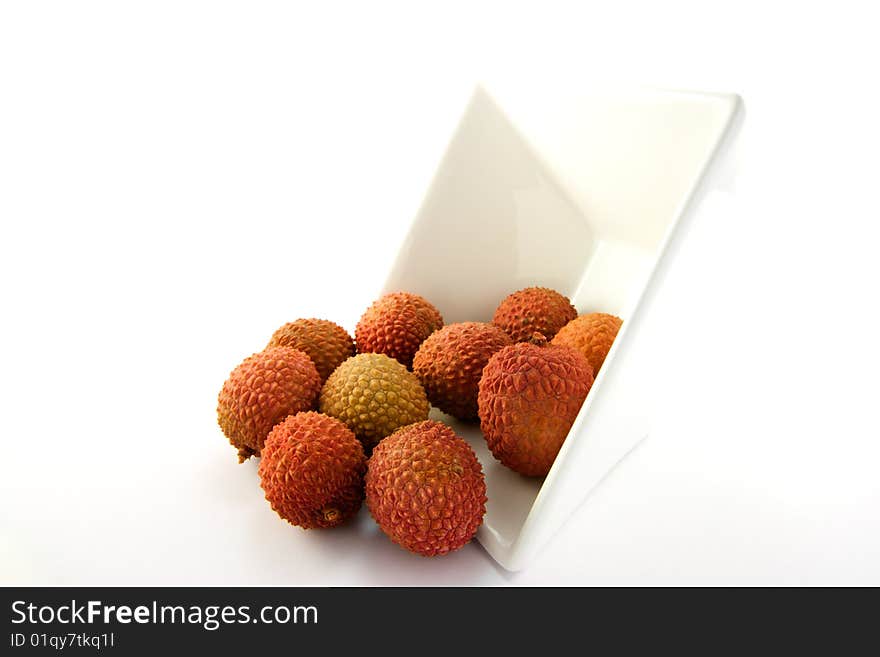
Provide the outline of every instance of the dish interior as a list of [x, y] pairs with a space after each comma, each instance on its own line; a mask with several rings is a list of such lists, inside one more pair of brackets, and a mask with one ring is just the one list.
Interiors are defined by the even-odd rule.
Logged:
[[[512, 291], [535, 285], [551, 287], [571, 298], [579, 313], [598, 311], [613, 313], [624, 319], [623, 335], [680, 214], [708, 162], [731, 113], [731, 97], [649, 91], [579, 94], [513, 88], [478, 88], [467, 105], [385, 285], [384, 291], [406, 290], [423, 295], [438, 307], [447, 322], [490, 321], [497, 303]], [[527, 522], [543, 487], [564, 476], [585, 494], [642, 436], [615, 439], [619, 443], [610, 464], [579, 478], [577, 473], [556, 472], [578, 463], [564, 464], [569, 442], [602, 442], [585, 430], [590, 402], [607, 380], [606, 370], [614, 367], [616, 344], [547, 480], [523, 477], [502, 466], [488, 451], [477, 424], [461, 423], [433, 409], [432, 417], [448, 422], [472, 444], [486, 472], [489, 503], [479, 539], [504, 566], [515, 567], [512, 554]], [[578, 450], [579, 458], [589, 458], [589, 450]]]

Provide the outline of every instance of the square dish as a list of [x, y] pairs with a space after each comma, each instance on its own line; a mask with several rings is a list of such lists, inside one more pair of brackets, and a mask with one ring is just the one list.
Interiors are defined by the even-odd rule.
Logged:
[[477, 538], [493, 558], [507, 570], [523, 569], [608, 472], [647, 435], [637, 353], [633, 350], [643, 313], [690, 213], [711, 183], [713, 165], [727, 152], [743, 116], [742, 100], [736, 95], [621, 88], [575, 89], [486, 83], [476, 88], [457, 126], [382, 291], [407, 290], [424, 296], [438, 307], [446, 322], [489, 321], [499, 300], [515, 290], [534, 285], [548, 286], [570, 297], [579, 313], [598, 311], [618, 314], [625, 322], [549, 474], [543, 480], [523, 477], [502, 466], [489, 452], [477, 424], [461, 423], [432, 409], [432, 418], [445, 420], [474, 447], [485, 471], [489, 499], [485, 519]]

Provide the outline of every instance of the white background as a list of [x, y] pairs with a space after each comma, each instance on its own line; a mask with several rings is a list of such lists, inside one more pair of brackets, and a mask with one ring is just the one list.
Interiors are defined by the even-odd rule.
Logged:
[[[0, 582], [46, 584], [880, 584], [880, 433], [877, 420], [880, 319], [878, 315], [878, 119], [876, 20], [843, 1], [826, 14], [801, 4], [762, 3], [752, 12], [746, 3], [550, 4], [327, 5], [243, 2], [57, 3], [7, 2], [0, 9], [0, 254], [3, 314], [0, 345]], [[564, 80], [572, 76], [743, 94], [748, 113], [725, 189], [706, 200], [654, 306], [656, 417], [650, 439], [585, 503], [530, 569], [514, 575], [501, 571], [475, 542], [445, 559], [412, 557], [389, 542], [363, 511], [355, 524], [330, 532], [305, 532], [279, 521], [262, 499], [254, 462], [241, 466], [215, 424], [216, 393], [231, 368], [265, 342], [276, 326], [300, 316], [325, 316], [351, 328], [381, 285], [473, 81], [495, 71]]]

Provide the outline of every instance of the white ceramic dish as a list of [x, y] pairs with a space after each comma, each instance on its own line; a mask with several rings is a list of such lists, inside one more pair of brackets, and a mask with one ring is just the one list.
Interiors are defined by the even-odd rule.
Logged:
[[522, 477], [500, 465], [487, 450], [478, 426], [461, 423], [432, 410], [432, 416], [446, 420], [474, 446], [486, 472], [489, 502], [478, 540], [498, 563], [510, 571], [523, 568], [599, 482], [647, 433], [634, 346], [644, 308], [669, 257], [671, 242], [680, 237], [683, 221], [711, 181], [710, 166], [725, 152], [743, 115], [741, 99], [734, 95], [606, 88], [589, 91], [483, 84], [476, 89], [458, 125], [384, 287], [384, 291], [406, 290], [421, 294], [437, 305], [447, 323], [470, 320], [489, 321], [498, 302], [510, 292], [532, 285], [549, 286], [571, 297], [579, 312], [602, 311], [619, 315], [625, 323], [548, 476], [543, 480]]

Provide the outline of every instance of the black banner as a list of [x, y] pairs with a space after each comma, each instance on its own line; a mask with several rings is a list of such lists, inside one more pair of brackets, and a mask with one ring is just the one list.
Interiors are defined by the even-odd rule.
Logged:
[[[272, 648], [292, 654], [315, 649], [333, 655], [345, 649], [380, 653], [416, 655], [425, 651], [469, 654], [479, 643], [497, 651], [504, 647], [519, 652], [569, 646], [587, 654], [611, 641], [616, 651], [644, 650], [645, 642], [677, 647], [696, 646], [713, 655], [717, 648], [786, 649], [806, 639], [814, 650], [823, 646], [837, 653], [872, 627], [874, 605], [856, 607], [817, 601], [815, 591], [694, 590], [534, 589], [516, 588], [478, 589], [162, 588], [2, 588], [4, 633], [0, 640], [0, 655], [63, 654], [155, 655], [165, 651], [213, 650], [253, 652], [255, 648]], [[845, 621], [846, 631], [832, 632], [834, 615]], [[850, 593], [831, 591], [831, 597], [848, 597]]]

